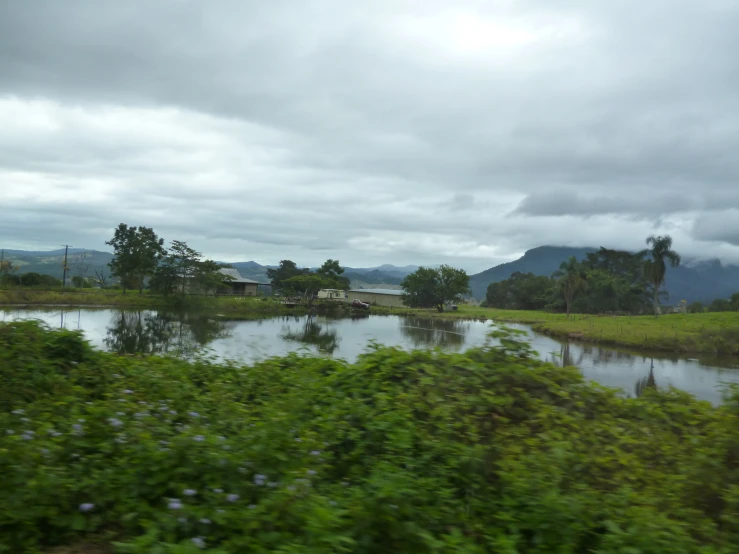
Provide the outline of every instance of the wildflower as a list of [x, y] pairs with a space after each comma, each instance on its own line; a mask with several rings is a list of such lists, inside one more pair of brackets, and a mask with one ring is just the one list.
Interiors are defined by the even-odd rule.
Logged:
[[75, 433], [76, 434], [80, 435], [84, 433], [83, 426], [80, 424], [73, 424], [72, 427]]
[[215, 488], [214, 490], [213, 488], [213, 492], [218, 494], [223, 493], [223, 490], [219, 488]]
[[120, 444], [124, 444], [127, 442], [125, 438], [126, 437], [118, 437], [114, 439], [116, 443]]
[[123, 416], [125, 416], [125, 412], [116, 412], [116, 415]]
[[226, 439], [226, 437], [224, 436], [219, 436], [218, 439], [222, 441], [225, 441]]
[[265, 484], [267, 477], [264, 475], [260, 474], [256, 474], [255, 476], [254, 474], [254, 483], [259, 486], [261, 486]]
[[235, 502], [241, 497], [237, 494], [228, 494], [227, 496], [227, 500], [230, 502]]
[[314, 470], [310, 469], [305, 472], [309, 475], [315, 475], [317, 472]]
[[189, 496], [193, 496], [197, 494], [197, 491], [196, 491], [192, 489], [185, 489], [183, 492], [184, 495]]
[[197, 546], [198, 548], [203, 549], [206, 547], [206, 543], [202, 537], [196, 537], [191, 539], [191, 542]]
[[134, 392], [131, 390], [127, 389], [122, 392], [125, 394], [131, 394]]
[[199, 413], [192, 411], [194, 412], [188, 412], [188, 414], [192, 417], [196, 418], [199, 417]]
[[22, 437], [23, 440], [33, 440], [34, 437], [31, 435], [27, 434], [23, 434]]
[[25, 413], [23, 409], [15, 409], [17, 410], [13, 410], [11, 413], [15, 415], [21, 415]]
[[176, 510], [182, 509], [183, 506], [179, 499], [170, 499], [168, 506], [169, 509]]
[[119, 427], [123, 425], [123, 422], [116, 418], [108, 418], [108, 423], [114, 427]]
[[23, 422], [30, 422], [30, 419], [26, 417], [22, 417], [21, 420]]
[[84, 503], [80, 504], [79, 509], [82, 512], [88, 512], [94, 509], [95, 505], [91, 503]]
[[175, 410], [169, 410], [169, 413], [173, 415], [177, 415], [177, 411]]
[[194, 437], [194, 440], [197, 442], [202, 442], [205, 440], [204, 436], [200, 435], [198, 435]]
[[211, 524], [211, 520], [207, 518], [203, 518], [199, 521], [202, 523], [207, 525]]
[[320, 456], [321, 452], [316, 450], [312, 451], [311, 450], [311, 455], [316, 456]]

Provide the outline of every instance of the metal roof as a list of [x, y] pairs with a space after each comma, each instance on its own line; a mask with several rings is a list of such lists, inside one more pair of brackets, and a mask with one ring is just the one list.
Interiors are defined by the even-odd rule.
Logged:
[[242, 277], [237, 269], [233, 268], [221, 268], [219, 272], [225, 275], [233, 278], [227, 282], [231, 283], [259, 284], [261, 284], [256, 281], [248, 279]]
[[352, 289], [348, 292], [359, 293], [382, 294], [398, 296], [402, 295], [405, 291], [398, 289]]

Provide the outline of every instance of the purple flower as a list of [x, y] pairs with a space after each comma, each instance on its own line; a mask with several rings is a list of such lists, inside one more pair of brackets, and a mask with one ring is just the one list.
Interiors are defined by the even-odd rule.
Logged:
[[236, 502], [241, 497], [237, 494], [228, 494], [227, 496], [227, 500], [230, 502]]
[[192, 489], [185, 489], [183, 492], [184, 495], [189, 496], [193, 496], [197, 494], [197, 491], [196, 491]]
[[177, 499], [170, 499], [168, 506], [169, 509], [176, 510], [182, 509], [183, 506], [181, 502]]
[[192, 417], [196, 418], [199, 417], [199, 413], [192, 411], [187, 413]]
[[91, 503], [84, 503], [80, 504], [79, 509], [82, 512], [88, 512], [94, 509], [95, 505]]
[[197, 442], [202, 442], [205, 440], [204, 436], [200, 435], [198, 435], [194, 437], [194, 440]]
[[108, 418], [108, 423], [114, 427], [119, 427], [123, 425], [123, 422], [116, 418]]
[[265, 484], [267, 477], [264, 475], [260, 474], [256, 474], [255, 476], [254, 474], [254, 483], [259, 486], [263, 486]]

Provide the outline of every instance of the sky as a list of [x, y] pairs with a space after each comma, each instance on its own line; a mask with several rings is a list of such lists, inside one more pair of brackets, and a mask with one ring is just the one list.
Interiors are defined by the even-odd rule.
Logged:
[[0, 248], [55, 249], [64, 244], [102, 250], [118, 223], [152, 227], [167, 240], [182, 240], [214, 260], [273, 263], [286, 258], [311, 267], [330, 257], [352, 267], [447, 263], [473, 273], [518, 257], [527, 249], [542, 245], [599, 246], [637, 250], [649, 234], [671, 234], [675, 249], [685, 256], [739, 263], [739, 30], [739, 0], [620, 0], [409, 0], [193, 1], [7, 0], [0, 2]]

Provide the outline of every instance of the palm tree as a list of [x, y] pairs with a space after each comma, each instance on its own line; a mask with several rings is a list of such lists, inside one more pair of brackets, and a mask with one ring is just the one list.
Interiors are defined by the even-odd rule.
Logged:
[[570, 315], [572, 302], [580, 291], [587, 289], [587, 282], [581, 276], [581, 266], [575, 257], [571, 257], [561, 264], [559, 269], [552, 276], [558, 280], [566, 305], [566, 312], [568, 316]]
[[672, 239], [669, 235], [659, 236], [650, 235], [645, 241], [651, 248], [644, 251], [642, 253], [651, 257], [644, 261], [643, 269], [645, 277], [652, 285], [654, 289], [654, 295], [653, 302], [654, 304], [655, 316], [659, 316], [659, 291], [665, 280], [667, 262], [673, 267], [679, 266], [681, 261], [680, 255], [672, 249]]

